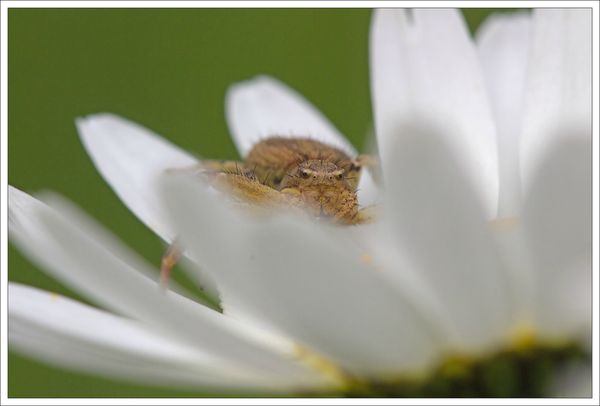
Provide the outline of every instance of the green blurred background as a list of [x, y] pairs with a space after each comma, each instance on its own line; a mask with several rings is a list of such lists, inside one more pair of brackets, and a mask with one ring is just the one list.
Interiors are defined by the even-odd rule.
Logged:
[[[215, 158], [237, 158], [237, 153], [229, 137], [224, 118], [224, 94], [229, 84], [260, 74], [271, 74], [297, 89], [317, 106], [361, 151], [371, 124], [371, 114], [368, 69], [368, 35], [371, 9], [20, 9], [12, 8], [8, 14], [9, 67], [9, 184], [26, 191], [54, 190], [74, 201], [149, 261], [158, 264], [164, 248], [160, 240], [130, 213], [97, 173], [81, 145], [73, 123], [75, 117], [102, 111], [114, 112], [138, 122], [166, 137], [176, 144], [201, 156]], [[224, 395], [143, 387], [71, 372], [41, 364], [12, 353], [9, 357], [9, 397], [140, 397]], [[9, 247], [9, 279], [83, 299], [36, 268], [16, 250]], [[474, 30], [493, 9], [467, 9], [464, 13], [470, 29]], [[179, 271], [176, 278], [183, 284], [190, 286]]]

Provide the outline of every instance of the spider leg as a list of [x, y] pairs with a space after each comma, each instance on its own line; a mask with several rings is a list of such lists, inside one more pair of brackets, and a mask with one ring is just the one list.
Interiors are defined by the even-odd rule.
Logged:
[[236, 201], [258, 207], [299, 207], [303, 204], [301, 200], [298, 196], [279, 191], [262, 183], [254, 176], [250, 176], [242, 174], [224, 173], [216, 173], [210, 178], [213, 185], [235, 199]]
[[381, 205], [372, 205], [359, 209], [355, 217], [352, 219], [351, 224], [367, 224], [372, 223], [378, 220], [381, 216]]
[[251, 171], [246, 168], [243, 162], [227, 160], [203, 160], [192, 166], [177, 168], [171, 168], [166, 171], [169, 172], [175, 172], [195, 174], [208, 174], [218, 172], [228, 173], [242, 175], [248, 175]]
[[252, 170], [247, 168], [243, 162], [227, 160], [206, 160], [198, 164], [208, 171], [228, 173], [229, 174], [244, 175], [251, 176]]
[[169, 279], [172, 271], [175, 266], [178, 262], [181, 256], [182, 252], [176, 240], [169, 245], [169, 246], [163, 255], [161, 260], [160, 275], [160, 285], [162, 289], [167, 289]]

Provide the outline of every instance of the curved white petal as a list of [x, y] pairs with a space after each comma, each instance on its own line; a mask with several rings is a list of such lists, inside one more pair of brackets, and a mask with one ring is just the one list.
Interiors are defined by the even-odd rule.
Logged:
[[525, 194], [539, 162], [544, 159], [547, 150], [553, 143], [553, 137], [571, 137], [575, 135], [556, 130], [573, 126], [582, 127], [587, 131], [576, 131], [580, 135], [586, 137], [591, 134], [592, 58], [592, 16], [591, 9], [534, 9], [532, 31], [531, 62], [529, 67], [526, 100], [525, 120], [520, 148], [522, 187]]
[[568, 135], [551, 136], [561, 142], [554, 142], [532, 176], [531, 186], [524, 200], [523, 223], [528, 237], [536, 272], [538, 290], [536, 300], [537, 319], [540, 330], [548, 335], [563, 337], [579, 333], [583, 339], [589, 339], [592, 306], [592, 188], [591, 139], [576, 134], [572, 131], [566, 130]]
[[282, 384], [316, 384], [318, 377], [290, 361], [285, 357], [243, 335], [243, 326], [219, 313], [173, 293], [166, 295], [162, 294], [157, 284], [145, 276], [151, 272], [146, 265], [137, 259], [91, 220], [64, 202], [54, 198], [54, 209], [11, 187], [9, 191], [9, 214], [11, 239], [46, 271], [106, 307], [144, 322], [171, 338], [180, 341], [221, 358], [227, 362], [266, 377]]
[[[172, 242], [176, 235], [166, 222], [157, 191], [156, 180], [168, 170], [191, 167], [198, 163], [197, 159], [148, 129], [126, 119], [110, 113], [100, 113], [77, 119], [76, 124], [82, 143], [102, 176], [128, 208], [145, 224], [160, 237], [168, 243]], [[213, 281], [205, 276], [200, 281], [204, 289], [214, 297], [218, 296]]]
[[[477, 193], [484, 202], [484, 207], [489, 219], [496, 214], [498, 195], [498, 185], [495, 131], [487, 94], [476, 51], [461, 16], [456, 10], [442, 9], [416, 9], [411, 12], [400, 9], [375, 9], [371, 30], [370, 51], [371, 87], [377, 138], [381, 155], [393, 144], [393, 140], [404, 135], [397, 132], [398, 126], [419, 116], [445, 129], [444, 138], [464, 168], [464, 172], [475, 182]], [[390, 174], [384, 173], [385, 180]]]
[[[365, 168], [362, 172], [357, 189], [357, 198], [361, 207], [367, 207], [372, 205], [381, 204], [382, 194], [383, 196], [381, 171], [379, 168], [367, 169]], [[378, 156], [377, 146], [373, 128], [367, 134], [367, 140], [364, 152], [365, 154], [369, 154], [377, 158]], [[377, 184], [375, 181], [375, 176], [377, 176]]]
[[454, 334], [457, 338], [453, 344], [462, 350], [473, 351], [485, 348], [496, 343], [514, 320], [514, 311], [512, 301], [513, 287], [518, 281], [511, 281], [497, 251], [481, 205], [459, 162], [460, 159], [448, 145], [442, 130], [434, 129], [421, 123], [416, 125], [397, 128], [404, 135], [395, 140], [395, 144], [387, 151], [388, 159], [384, 161], [384, 170], [389, 183], [386, 191], [385, 216], [381, 221], [395, 238], [393, 243], [406, 254], [420, 276], [426, 280], [446, 312], [446, 320], [455, 327]]
[[53, 293], [14, 283], [9, 283], [8, 294], [9, 340], [11, 349], [55, 364], [110, 376], [116, 376], [146, 384], [152, 383], [167, 386], [203, 386], [244, 389], [272, 389], [267, 383], [254, 375], [243, 374], [241, 370], [222, 364], [219, 360], [190, 347], [180, 344], [149, 329], [141, 324], [94, 308]]
[[192, 156], [151, 131], [131, 121], [110, 113], [100, 113], [77, 119], [76, 124], [82, 143], [102, 176], [129, 209], [145, 224], [167, 242], [173, 241], [175, 234], [164, 221], [164, 216], [161, 212], [160, 198], [157, 194], [156, 179], [167, 170], [194, 166], [199, 161]]
[[531, 37], [531, 18], [529, 12], [491, 14], [477, 31], [477, 45], [495, 121], [498, 150], [499, 178], [499, 198], [498, 217], [509, 217], [517, 215], [520, 207], [520, 198], [519, 143], [522, 127], [524, 101]]
[[[261, 139], [276, 135], [286, 137], [310, 137], [341, 149], [352, 157], [356, 155], [356, 150], [348, 141], [328, 120], [325, 116], [300, 94], [274, 78], [266, 76], [259, 76], [252, 79], [232, 85], [226, 95], [226, 116], [228, 125], [234, 141], [242, 158]], [[365, 170], [361, 177], [358, 189], [358, 199], [361, 206], [365, 207], [377, 203], [378, 189], [369, 171]]]
[[[360, 251], [353, 249], [352, 234], [318, 225], [310, 221], [299, 221], [283, 217], [251, 219], [227, 208], [193, 183], [182, 181], [167, 184], [165, 194], [175, 222], [181, 229], [183, 239], [191, 250], [207, 259], [219, 286], [225, 294], [224, 307], [228, 306], [228, 293], [253, 316], [279, 329], [353, 373], [374, 375], [406, 371], [424, 368], [439, 355], [440, 332], [425, 320], [417, 305], [408, 298], [400, 295], [377, 271], [361, 262]], [[188, 216], [199, 207], [203, 208], [196, 216]]]
[[252, 79], [232, 85], [227, 91], [225, 107], [227, 122], [235, 143], [241, 156], [245, 156], [257, 141], [270, 136], [297, 137], [309, 137], [342, 149], [352, 156], [356, 154], [355, 150], [342, 134], [308, 101], [297, 92], [276, 79], [266, 76], [259, 76]]
[[364, 169], [361, 175], [357, 189], [357, 197], [360, 207], [367, 207], [379, 203], [380, 197], [380, 190], [375, 182], [371, 173], [368, 169]]

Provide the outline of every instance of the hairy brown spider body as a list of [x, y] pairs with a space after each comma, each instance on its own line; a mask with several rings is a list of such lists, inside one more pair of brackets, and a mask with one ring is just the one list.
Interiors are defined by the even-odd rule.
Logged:
[[[357, 186], [363, 166], [372, 166], [377, 162], [373, 158], [361, 155], [354, 158], [339, 149], [319, 141], [308, 138], [287, 138], [274, 136], [264, 139], [255, 144], [243, 161], [204, 161], [200, 164], [200, 172], [209, 174], [212, 183], [231, 197], [245, 204], [258, 208], [287, 207], [299, 209], [316, 218], [339, 224], [359, 224], [372, 221], [374, 217], [373, 207], [359, 208], [357, 196]], [[163, 258], [161, 270], [161, 280], [166, 281], [179, 253], [172, 245]]]

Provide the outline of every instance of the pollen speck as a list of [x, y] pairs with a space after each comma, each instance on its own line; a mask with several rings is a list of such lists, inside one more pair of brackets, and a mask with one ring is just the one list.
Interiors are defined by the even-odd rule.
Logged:
[[367, 265], [372, 265], [373, 261], [373, 260], [372, 256], [366, 253], [363, 253], [359, 258], [361, 262]]
[[518, 225], [520, 220], [519, 217], [506, 217], [504, 218], [499, 218], [492, 220], [489, 222], [492, 228], [498, 231], [506, 231], [514, 228]]

